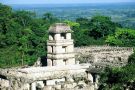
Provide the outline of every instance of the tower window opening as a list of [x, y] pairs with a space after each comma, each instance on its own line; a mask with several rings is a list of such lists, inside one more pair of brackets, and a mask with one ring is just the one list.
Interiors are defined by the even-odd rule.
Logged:
[[61, 37], [62, 39], [66, 39], [66, 33], [61, 33]]
[[68, 47], [66, 46], [62, 46], [63, 52], [66, 53], [67, 52], [66, 48]]
[[120, 61], [122, 61], [121, 57], [118, 57], [118, 61], [122, 62]]
[[52, 66], [54, 66], [54, 60], [52, 58]]
[[65, 64], [66, 66], [67, 64], [67, 59], [64, 59], [63, 61]]

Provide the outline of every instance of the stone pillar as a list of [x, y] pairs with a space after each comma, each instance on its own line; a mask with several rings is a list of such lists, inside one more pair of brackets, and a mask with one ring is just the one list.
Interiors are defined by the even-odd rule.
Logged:
[[53, 50], [52, 46], [47, 46], [48, 53], [54, 53], [52, 52]]
[[60, 34], [55, 34], [54, 38], [56, 39], [54, 40], [60, 40]]
[[97, 56], [99, 55], [95, 54], [94, 55], [94, 63], [97, 62], [98, 62], [98, 57]]
[[8, 90], [13, 90], [13, 86], [14, 87], [12, 78], [9, 78], [9, 85]]
[[44, 86], [44, 85], [43, 81], [39, 81], [38, 80], [37, 85], [39, 88], [43, 88]]
[[95, 90], [93, 83], [90, 87], [89, 85], [89, 90]]
[[52, 62], [53, 63], [51, 59], [47, 59], [47, 66], [52, 66]]
[[66, 35], [66, 39], [69, 39], [70, 41], [71, 37], [71, 33], [67, 33]]
[[98, 82], [99, 78], [99, 75], [95, 75], [95, 89], [98, 89], [99, 80]]
[[30, 84], [28, 83], [24, 85], [21, 90], [30, 90]]
[[30, 84], [27, 84], [26, 86], [28, 90], [30, 90]]
[[53, 40], [54, 37], [51, 35], [49, 35], [49, 40]]
[[15, 90], [19, 88], [18, 83], [17, 81], [14, 81], [13, 85], [14, 84], [13, 90], [14, 89]]
[[93, 77], [89, 72], [87, 75], [88, 80], [92, 82], [90, 83], [93, 83]]
[[31, 90], [36, 90], [36, 83], [34, 81], [31, 85]]
[[95, 82], [98, 83], [99, 83], [99, 80], [100, 76], [98, 75], [95, 76], [96, 78]]

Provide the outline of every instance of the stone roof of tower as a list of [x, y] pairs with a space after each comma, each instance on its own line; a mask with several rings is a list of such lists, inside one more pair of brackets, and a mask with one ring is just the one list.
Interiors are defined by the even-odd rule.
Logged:
[[50, 26], [49, 31], [49, 33], [63, 33], [72, 32], [71, 28], [69, 28], [71, 27], [64, 23], [55, 23], [54, 25]]

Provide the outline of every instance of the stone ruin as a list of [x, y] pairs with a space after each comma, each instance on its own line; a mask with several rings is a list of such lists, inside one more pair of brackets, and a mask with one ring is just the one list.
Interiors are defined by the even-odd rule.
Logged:
[[[73, 38], [72, 40], [71, 35], [72, 31], [68, 25], [61, 23], [57, 23], [53, 25], [52, 25], [49, 30], [49, 39], [47, 42], [47, 51], [48, 49], [47, 58], [47, 66], [45, 67], [39, 67], [41, 66], [35, 67], [24, 68], [8, 69], [0, 69], [0, 90], [68, 90], [94, 90], [98, 88], [98, 81], [100, 68], [94, 67], [97, 65], [103, 66], [108, 65], [123, 65], [127, 63], [128, 56], [132, 54], [134, 49], [130, 48], [115, 47], [105, 46], [99, 46], [95, 47], [95, 46], [76, 48], [74, 50]], [[36, 62], [39, 63], [41, 62]]]
[[104, 46], [88, 46], [84, 47], [79, 47], [75, 48], [76, 54], [76, 60], [80, 61], [80, 63], [89, 63], [93, 65], [94, 66], [100, 66], [104, 67], [109, 66], [113, 66], [114, 68], [114, 66], [118, 67], [116, 66], [121, 66], [126, 65], [128, 61], [128, 57], [132, 54], [133, 54], [133, 48], [127, 47], [120, 47]]

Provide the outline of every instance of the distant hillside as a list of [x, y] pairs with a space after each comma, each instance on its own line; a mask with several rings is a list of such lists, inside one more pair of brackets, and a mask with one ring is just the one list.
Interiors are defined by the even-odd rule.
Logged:
[[51, 12], [53, 14], [57, 17], [61, 19], [61, 20], [66, 19], [70, 20], [74, 20], [79, 17], [84, 17], [91, 18], [93, 16], [98, 14], [99, 15], [111, 16], [113, 21], [123, 24], [121, 25], [125, 27], [135, 28], [135, 3], [114, 3], [112, 4], [56, 4], [58, 5], [54, 4], [50, 4], [49, 6], [49, 4], [41, 5], [43, 4], [39, 5], [38, 4], [32, 5], [9, 5], [12, 6], [13, 10], [26, 10], [35, 12], [37, 15], [37, 17], [42, 17], [43, 14], [47, 12]]

